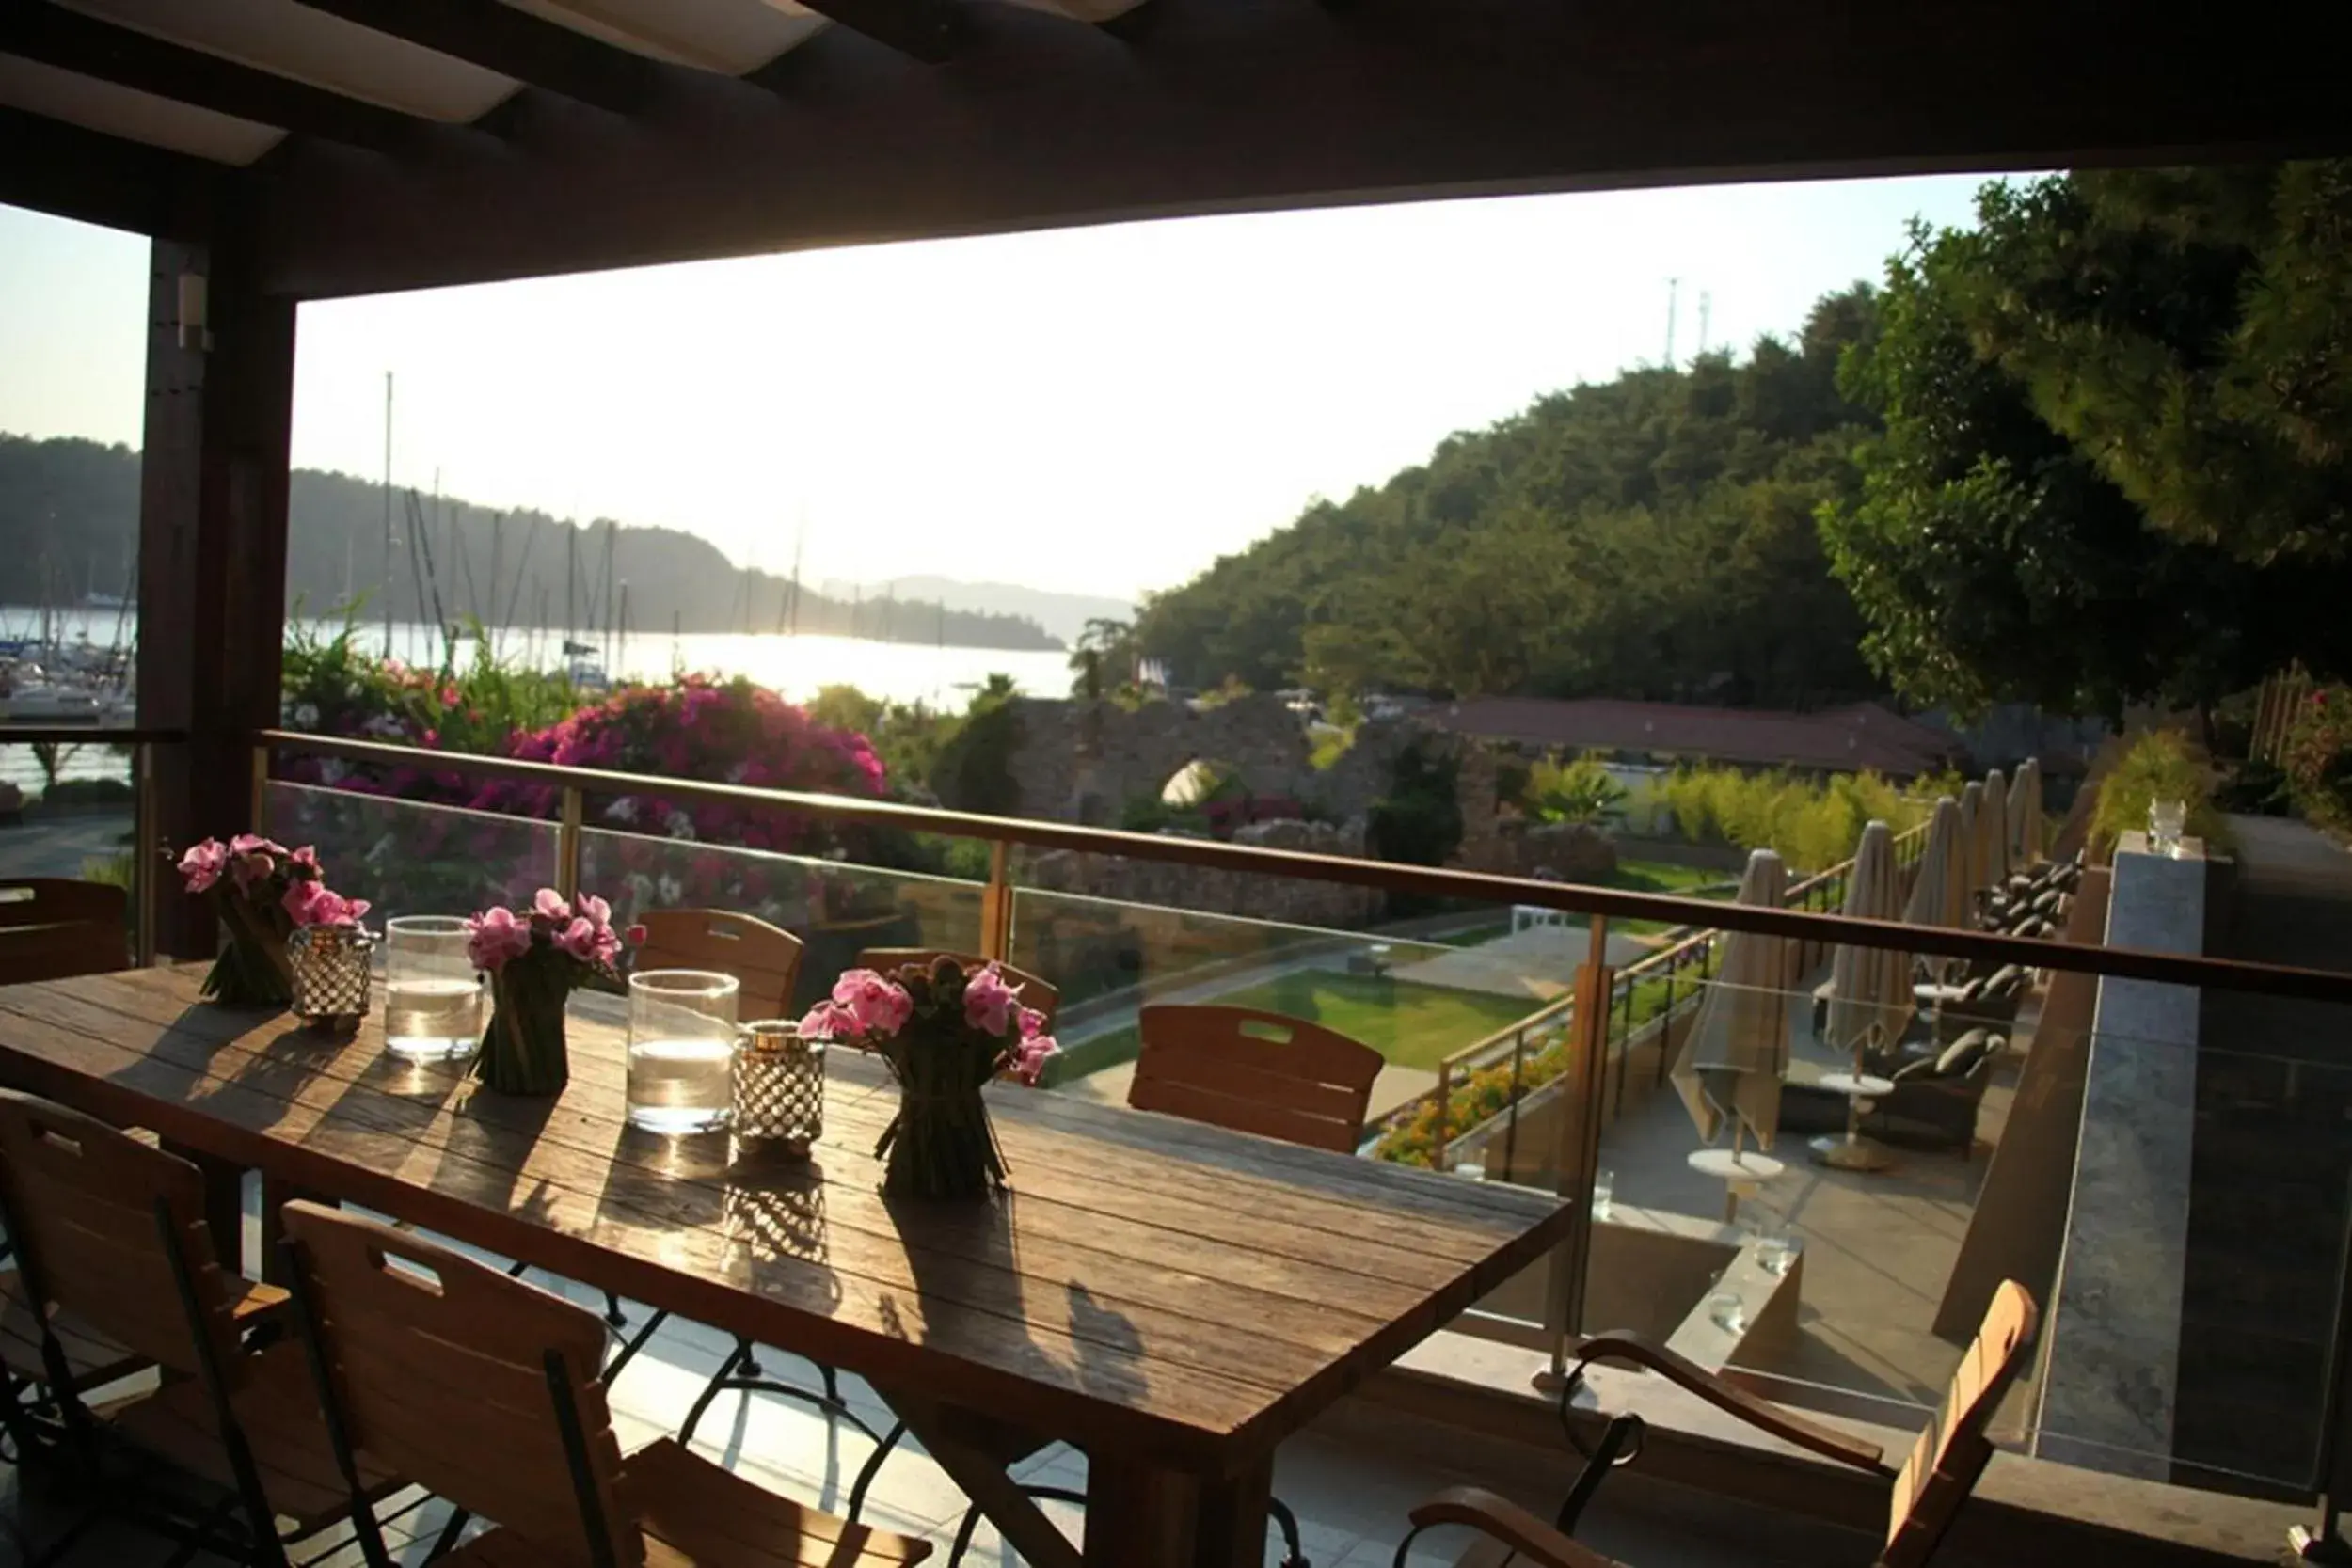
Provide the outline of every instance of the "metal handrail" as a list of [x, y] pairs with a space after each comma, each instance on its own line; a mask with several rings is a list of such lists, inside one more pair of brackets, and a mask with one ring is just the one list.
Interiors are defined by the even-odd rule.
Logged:
[[2352, 1005], [2352, 974], [1870, 920], [1548, 880], [959, 812], [885, 801], [583, 768], [272, 730], [253, 734], [258, 748], [329, 756], [368, 764], [505, 779], [601, 796], [645, 795], [796, 812], [829, 819], [1049, 849], [1066, 849], [1232, 872], [1324, 881], [1500, 905], [1522, 904], [1616, 919], [1648, 920], [1819, 942], [1886, 948], [1977, 961]]

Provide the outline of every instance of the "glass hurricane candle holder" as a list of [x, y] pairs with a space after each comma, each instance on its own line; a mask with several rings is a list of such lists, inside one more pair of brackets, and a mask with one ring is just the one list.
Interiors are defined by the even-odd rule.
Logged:
[[388, 1051], [409, 1060], [432, 1060], [469, 1055], [480, 1047], [485, 1028], [485, 982], [467, 953], [468, 928], [463, 918], [438, 915], [410, 915], [392, 918], [386, 924], [386, 1031]]
[[631, 1126], [655, 1133], [680, 1135], [706, 1132], [726, 1125], [732, 1116], [739, 982], [730, 974], [691, 970], [652, 970], [630, 975], [627, 1085], [627, 1118]]

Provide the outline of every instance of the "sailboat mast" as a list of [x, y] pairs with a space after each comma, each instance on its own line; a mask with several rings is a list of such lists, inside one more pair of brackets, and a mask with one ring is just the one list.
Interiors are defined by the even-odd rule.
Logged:
[[382, 590], [384, 597], [384, 657], [389, 660], [392, 656], [392, 608], [394, 566], [391, 475], [394, 373], [388, 371], [385, 375], [384, 428], [382, 489], [383, 506], [383, 564]]

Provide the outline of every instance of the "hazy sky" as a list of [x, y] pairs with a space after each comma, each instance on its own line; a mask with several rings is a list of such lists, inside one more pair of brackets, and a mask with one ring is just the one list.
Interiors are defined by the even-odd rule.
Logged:
[[[709, 536], [734, 558], [786, 570], [803, 522], [810, 578], [881, 580], [925, 572], [1124, 595], [1173, 583], [1290, 520], [1312, 495], [1343, 496], [1425, 455], [1447, 433], [1492, 422], [1541, 393], [1664, 356], [1670, 277], [1680, 277], [1677, 357], [1699, 347], [1701, 293], [1711, 297], [1707, 341], [1739, 343], [1795, 326], [1819, 294], [1880, 271], [1910, 217], [1966, 222], [1975, 178], [1691, 188], [1171, 221], [710, 262], [305, 306], [299, 323], [294, 463], [374, 476], [382, 467], [384, 372], [396, 372], [394, 480], [485, 502], [676, 526]], [[132, 237], [0, 207], [0, 431], [139, 443], [146, 244]]]

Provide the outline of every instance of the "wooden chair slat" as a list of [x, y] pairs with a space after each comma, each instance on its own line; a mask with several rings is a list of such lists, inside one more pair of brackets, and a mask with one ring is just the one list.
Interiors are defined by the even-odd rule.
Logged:
[[1141, 1009], [1142, 1048], [1129, 1097], [1129, 1105], [1320, 1148], [1351, 1152], [1360, 1141], [1371, 1091], [1383, 1064], [1378, 1052], [1319, 1024], [1257, 1009], [1219, 1006], [1159, 1005]]
[[108, 884], [63, 879], [0, 877], [0, 984], [18, 984], [119, 970], [130, 966], [128, 897], [124, 889]]
[[647, 933], [633, 964], [638, 971], [671, 968], [706, 970], [733, 975], [739, 981], [739, 1017], [747, 1020], [787, 1016], [804, 946], [796, 935], [755, 917], [717, 909], [686, 908], [645, 911], [640, 918]]
[[[564, 1358], [589, 1448], [597, 1502], [627, 1564], [642, 1561], [642, 1545], [618, 1508], [619, 1452], [597, 1371], [605, 1347], [605, 1327], [595, 1313], [408, 1233], [302, 1201], [284, 1208], [285, 1232], [294, 1241], [330, 1361], [339, 1402], [355, 1447], [429, 1489], [554, 1553], [586, 1554], [588, 1542], [544, 1366], [548, 1350]], [[458, 1365], [491, 1397], [477, 1400], [458, 1382], [443, 1382]], [[535, 1380], [541, 1402], [532, 1411], [528, 1392]], [[437, 1376], [420, 1376], [418, 1368], [438, 1362]]]
[[0, 876], [0, 930], [73, 923], [113, 923], [119, 927], [128, 923], [128, 901], [125, 890], [114, 884], [70, 879]]
[[[929, 965], [944, 957], [969, 970], [983, 967], [989, 960], [979, 955], [942, 949], [910, 948], [868, 948], [858, 954], [857, 966], [884, 972], [910, 964]], [[1057, 1013], [1059, 995], [1057, 988], [1041, 976], [1001, 960], [997, 967], [1008, 983], [1018, 987], [1021, 1004], [1041, 1013], [1049, 1031]]]
[[1999, 1402], [2022, 1370], [2023, 1351], [2032, 1338], [2037, 1317], [2035, 1303], [2023, 1287], [2011, 1279], [1997, 1288], [1977, 1336], [1966, 1349], [1943, 1402], [1918, 1438], [1894, 1482], [1886, 1544], [1879, 1560], [1883, 1568], [1917, 1568], [1931, 1557], [1992, 1457], [1994, 1447], [1984, 1433]]
[[[75, 1391], [83, 1391], [127, 1375], [148, 1365], [146, 1359], [86, 1323], [69, 1311], [53, 1314], [50, 1324], [66, 1356]], [[21, 1379], [41, 1383], [49, 1375], [42, 1355], [39, 1326], [24, 1294], [20, 1275], [13, 1270], [0, 1271], [0, 1362]]]

